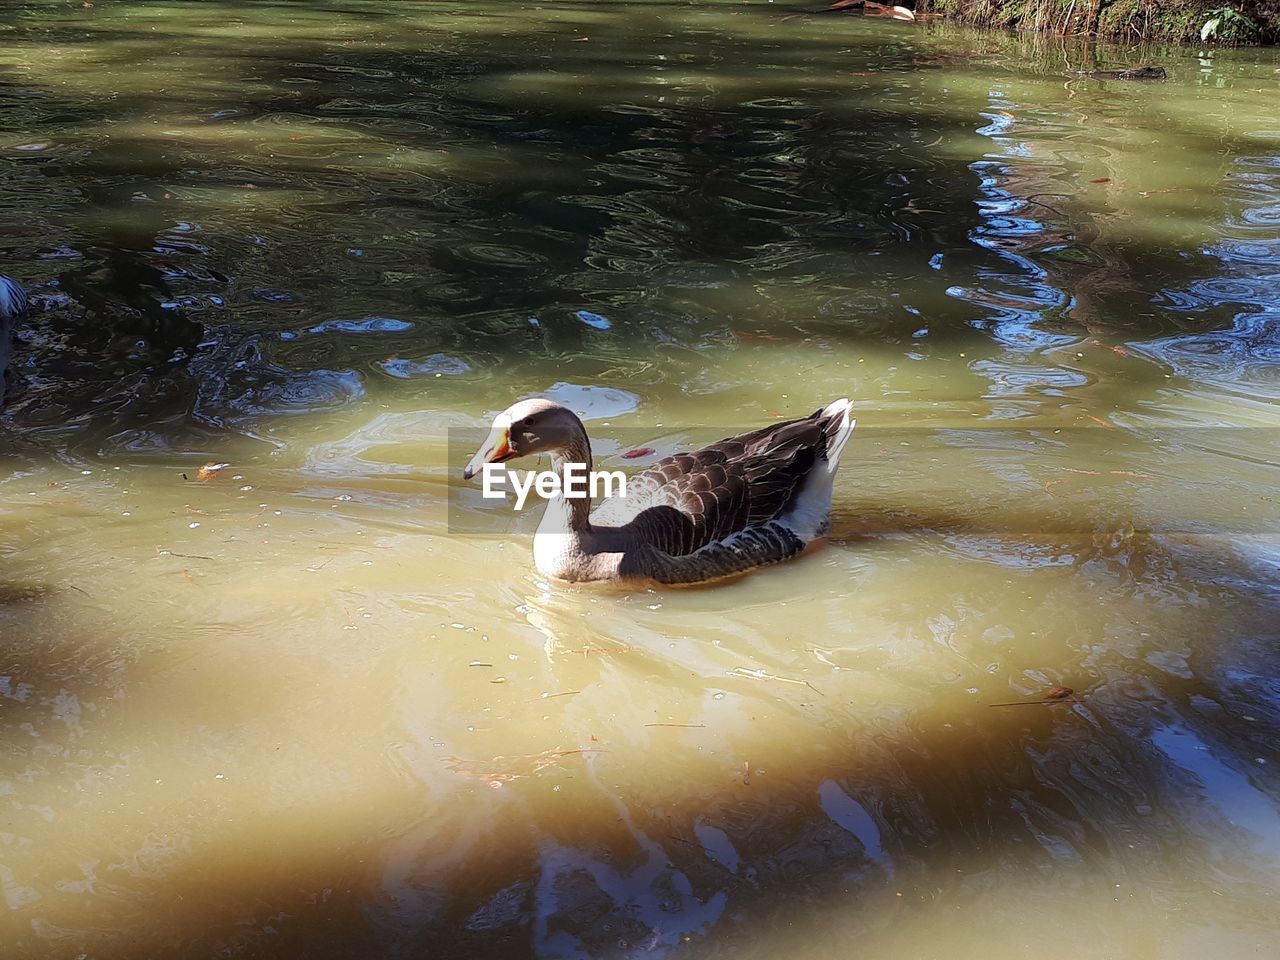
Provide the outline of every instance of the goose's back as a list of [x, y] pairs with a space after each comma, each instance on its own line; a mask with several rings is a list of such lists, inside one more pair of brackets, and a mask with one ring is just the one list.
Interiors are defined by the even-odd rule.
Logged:
[[606, 501], [592, 514], [592, 522], [619, 527], [630, 541], [646, 545], [668, 556], [682, 557], [773, 521], [786, 511], [819, 461], [825, 460], [827, 434], [818, 412], [809, 417], [770, 425], [694, 451], [670, 455], [627, 482], [627, 496]]

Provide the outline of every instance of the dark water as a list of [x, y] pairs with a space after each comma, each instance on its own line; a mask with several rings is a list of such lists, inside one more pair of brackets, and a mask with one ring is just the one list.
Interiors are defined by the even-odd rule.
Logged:
[[[1280, 956], [1277, 779], [1280, 526], [1280, 61], [1274, 52], [1104, 48], [798, 12], [780, 4], [101, 3], [7, 3], [0, 32], [0, 269], [29, 286], [36, 309], [17, 329], [0, 432], [6, 468], [0, 482], [0, 877], [4, 957], [1009, 957], [1148, 958]], [[486, 536], [446, 439], [532, 391], [585, 409], [600, 454], [742, 429], [851, 395], [860, 423], [837, 489], [833, 543], [818, 555], [716, 590], [613, 594], [543, 584], [532, 576], [528, 527]], [[1155, 60], [1171, 73], [1161, 85], [1071, 79], [1071, 69]], [[1065, 703], [1004, 707], [1062, 685], [1076, 691]], [[202, 463], [230, 464], [201, 483]]]

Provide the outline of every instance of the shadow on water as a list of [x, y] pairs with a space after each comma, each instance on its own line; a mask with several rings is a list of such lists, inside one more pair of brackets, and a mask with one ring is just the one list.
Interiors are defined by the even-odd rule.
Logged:
[[[1186, 593], [1224, 611], [1214, 644], [1181, 630], [1176, 608], [1151, 608], [1141, 642], [1079, 636], [1057, 661], [1069, 674], [1028, 673], [1008, 699], [1034, 699], [1055, 682], [1077, 687], [1072, 702], [1000, 708], [938, 690], [909, 711], [883, 697], [873, 665], [852, 666], [859, 681], [825, 689], [782, 687], [751, 694], [751, 710], [776, 729], [745, 756], [724, 754], [715, 728], [644, 730], [667, 741], [642, 772], [628, 758], [655, 745], [585, 716], [561, 749], [530, 756], [402, 756], [414, 775], [398, 781], [337, 759], [340, 786], [284, 763], [275, 775], [315, 778], [315, 798], [280, 803], [271, 780], [247, 778], [243, 826], [224, 825], [212, 842], [196, 824], [230, 800], [190, 791], [182, 809], [164, 808], [154, 823], [117, 825], [112, 839], [129, 870], [81, 864], [85, 883], [62, 882], [58, 927], [40, 920], [5, 949], [12, 956], [86, 955], [107, 960], [145, 956], [625, 957], [678, 955], [689, 944], [707, 946], [709, 956], [764, 956], [856, 941], [867, 947], [918, 925], [921, 938], [942, 935], [927, 905], [989, 910], [994, 871], [1024, 887], [1035, 922], [990, 933], [989, 948], [1070, 920], [1079, 957], [1113, 957], [1105, 918], [1080, 914], [1082, 901], [1104, 910], [1119, 896], [1150, 957], [1169, 955], [1204, 922], [1266, 932], [1272, 912], [1268, 883], [1279, 861], [1275, 769], [1280, 760], [1280, 693], [1269, 667], [1280, 604], [1256, 573], [1210, 543], [1141, 538], [1078, 544], [1072, 562], [1104, 597], [1135, 577], [1156, 595]], [[187, 654], [164, 647], [103, 650], [73, 633], [5, 650], [5, 754], [31, 769], [59, 753], [46, 714], [61, 719], [80, 752], [109, 732], [150, 699], [164, 703], [165, 727], [150, 734], [143, 752], [180, 748], [190, 731], [244, 722], [214, 705], [180, 699]], [[75, 876], [81, 835], [107, 828], [117, 804], [146, 800], [108, 765], [87, 766], [81, 783], [96, 794], [42, 859], [49, 876]], [[260, 652], [249, 675], [231, 648], [199, 658], [203, 685], [262, 689], [257, 725], [289, 710], [288, 665]], [[685, 666], [654, 649], [636, 660], [602, 651], [575, 681], [624, 695]], [[77, 622], [59, 609], [73, 597], [14, 588], [0, 602], [6, 636], [49, 636], [40, 623]], [[1173, 921], [1185, 892], [1170, 871], [1230, 885], [1233, 894], [1211, 910]], [[963, 521], [937, 515], [920, 521], [929, 530], [951, 530]], [[27, 889], [8, 878], [6, 898], [23, 907]], [[398, 664], [411, 690], [426, 664]], [[945, 955], [926, 941], [912, 955]], [[1013, 641], [991, 628], [996, 646]], [[120, 756], [114, 770], [138, 769]], [[384, 745], [367, 744], [379, 764]]]
[[[39, 149], [9, 150], [11, 210], [31, 217], [7, 255], [46, 297], [16, 362], [24, 382], [6, 419], [14, 442], [33, 426], [86, 453], [181, 444], [184, 430], [236, 425], [283, 412], [322, 411], [398, 388], [379, 360], [402, 353], [453, 357], [451, 370], [501, 374], [520, 353], [561, 358], [588, 377], [610, 367], [627, 370], [642, 353], [661, 356], [678, 383], [759, 330], [909, 351], [922, 331], [928, 345], [971, 339], [975, 327], [1003, 331], [1010, 314], [1072, 336], [1088, 331], [1113, 341], [1172, 332], [1167, 311], [1145, 309], [1146, 290], [1168, 286], [1188, 271], [1188, 245], [1127, 230], [1118, 246], [1085, 210], [1061, 214], [1055, 190], [1073, 164], [1047, 159], [1038, 178], [997, 158], [974, 163], [986, 136], [1025, 150], [1021, 136], [1055, 137], [1052, 123], [1006, 136], [1020, 106], [998, 95], [933, 98], [903, 82], [938, 67], [981, 86], [983, 69], [964, 69], [945, 45], [845, 26], [827, 36], [756, 13], [741, 34], [678, 33], [648, 4], [630, 26], [664, 35], [661, 51], [624, 32], [577, 44], [560, 29], [535, 31], [517, 43], [518, 20], [489, 45], [460, 31], [450, 43], [426, 34], [418, 51], [393, 31], [379, 44], [345, 20], [330, 37], [312, 16], [287, 44], [261, 35], [239, 50], [201, 17], [192, 36], [175, 27], [53, 25], [49, 40], [70, 63], [53, 89], [9, 71], [24, 92], [8, 109]], [[405, 336], [279, 338], [326, 319], [387, 315], [411, 318]], [[140, 61], [154, 74], [179, 54], [207, 69], [199, 84], [178, 75], [162, 102], [119, 76], [122, 63]], [[95, 83], [117, 86], [102, 100], [62, 91]], [[833, 63], [833, 77], [777, 72]], [[974, 276], [1008, 280], [993, 290], [955, 281]], [[582, 309], [608, 319], [605, 331], [583, 325]], [[1232, 322], [1218, 314], [1193, 321], [1198, 331]], [[360, 18], [395, 22], [386, 11], [362, 9]], [[1000, 129], [981, 130], [983, 108]]]

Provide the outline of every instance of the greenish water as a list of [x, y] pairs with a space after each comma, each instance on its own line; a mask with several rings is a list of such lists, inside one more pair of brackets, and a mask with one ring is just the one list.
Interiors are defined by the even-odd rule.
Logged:
[[[1280, 749], [1280, 505], [1280, 57], [1273, 51], [1121, 50], [845, 17], [805, 17], [780, 4], [100, 3], [7, 3], [0, 31], [0, 269], [28, 285], [37, 308], [17, 329], [0, 429], [0, 893], [0, 955], [7, 957], [621, 957], [1164, 958], [1280, 955]], [[583, 409], [603, 464], [633, 468], [622, 452], [717, 437], [851, 396], [860, 423], [838, 480], [831, 543], [798, 561], [715, 589], [617, 592], [544, 583], [532, 572], [531, 517], [499, 518], [462, 479], [456, 441], [516, 398], [536, 391]], [[1073, 80], [1069, 70], [1153, 61], [1168, 67], [1167, 84]], [[1062, 684], [1076, 693], [1062, 704], [1004, 707]]]

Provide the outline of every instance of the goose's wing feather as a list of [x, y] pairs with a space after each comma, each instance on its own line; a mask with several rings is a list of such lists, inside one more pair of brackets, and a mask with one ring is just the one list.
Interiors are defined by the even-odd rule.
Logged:
[[697, 450], [667, 457], [627, 482], [627, 497], [608, 502], [593, 516], [593, 521], [616, 522], [636, 543], [644, 543], [671, 556], [684, 556], [775, 518], [786, 508], [821, 457], [825, 458], [826, 434], [817, 413], [811, 417], [771, 425]]
[[680, 556], [663, 555], [657, 558], [647, 555], [624, 554], [619, 569], [620, 576], [642, 578], [668, 584], [684, 584], [710, 581], [746, 572], [757, 567], [785, 560], [801, 552], [806, 545], [794, 532], [781, 523], [770, 522], [732, 534], [724, 540], [712, 542], [692, 553]]

